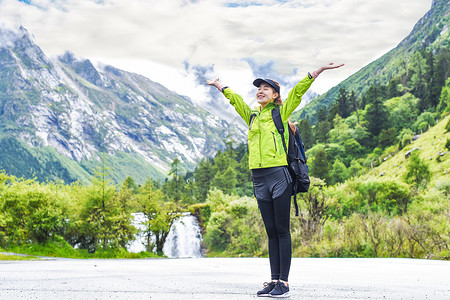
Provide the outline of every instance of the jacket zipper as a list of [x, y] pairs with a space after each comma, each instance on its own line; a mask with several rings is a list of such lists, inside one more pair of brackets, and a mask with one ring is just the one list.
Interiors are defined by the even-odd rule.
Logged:
[[277, 153], [278, 152], [277, 148], [276, 137], [274, 132], [271, 132], [273, 136], [274, 143], [275, 147], [275, 152]]
[[261, 131], [259, 127], [259, 148], [260, 148], [259, 150], [260, 154], [260, 158], [259, 167], [261, 167], [262, 163], [262, 158], [261, 143]]
[[[259, 133], [259, 145], [258, 145], [260, 149], [259, 148], [260, 156], [259, 167], [263, 166], [262, 165], [262, 159], [261, 142], [261, 129], [259, 125], [258, 129]], [[260, 112], [254, 117], [258, 117], [259, 120], [260, 115], [261, 112]], [[260, 124], [260, 123], [258, 119], [258, 124]]]

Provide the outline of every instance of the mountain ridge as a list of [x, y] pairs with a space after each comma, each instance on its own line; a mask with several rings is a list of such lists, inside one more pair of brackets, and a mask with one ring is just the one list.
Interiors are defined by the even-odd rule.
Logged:
[[[120, 70], [112, 66], [104, 65], [94, 66], [90, 60], [77, 57], [72, 52], [67, 52], [55, 58], [47, 57], [24, 27], [20, 27], [16, 34], [3, 28], [0, 32], [3, 40], [7, 41], [0, 48], [0, 135], [6, 137], [14, 137], [32, 147], [53, 147], [56, 151], [80, 164], [84, 161], [99, 160], [99, 152], [111, 157], [120, 151], [131, 157], [138, 158], [147, 166], [143, 172], [153, 168], [152, 175], [162, 179], [170, 168], [171, 162], [177, 158], [185, 169], [192, 168], [201, 158], [213, 155], [216, 151], [224, 148], [230, 124], [196, 105], [188, 98], [177, 94], [141, 75]], [[234, 130], [236, 139], [244, 140], [244, 133], [240, 130]], [[94, 170], [88, 168], [87, 172], [92, 174]]]

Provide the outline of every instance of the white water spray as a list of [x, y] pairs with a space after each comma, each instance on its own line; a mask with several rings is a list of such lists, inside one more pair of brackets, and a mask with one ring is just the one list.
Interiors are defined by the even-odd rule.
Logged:
[[[172, 225], [163, 248], [163, 251], [166, 256], [170, 258], [197, 258], [202, 257], [201, 245], [202, 241], [201, 228], [196, 218], [189, 213], [184, 213], [181, 217], [174, 221]], [[135, 239], [127, 248], [129, 252], [137, 253], [142, 251], [146, 251], [145, 245], [147, 241], [146, 238], [142, 232], [138, 232], [135, 237]], [[145, 225], [141, 225], [148, 219], [141, 213], [135, 213], [133, 225], [139, 230], [141, 231], [145, 229]], [[155, 242], [154, 236], [150, 241]]]
[[170, 258], [197, 258], [202, 257], [201, 246], [202, 240], [201, 229], [196, 218], [190, 214], [187, 213], [173, 223], [170, 231], [163, 248], [163, 251], [166, 256]]
[[[140, 253], [138, 252], [146, 251], [146, 238], [142, 231], [145, 230], [145, 226], [142, 224], [147, 221], [147, 220], [146, 216], [142, 213], [135, 213], [133, 214], [134, 220], [131, 224], [136, 227], [138, 231], [135, 235], [135, 240], [131, 242], [129, 246], [127, 248], [128, 251], [134, 253]], [[152, 235], [152, 242], [154, 242], [154, 238]]]

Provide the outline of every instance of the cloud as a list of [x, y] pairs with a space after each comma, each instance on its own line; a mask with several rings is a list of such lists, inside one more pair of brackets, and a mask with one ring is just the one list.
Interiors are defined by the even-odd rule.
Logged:
[[394, 47], [412, 30], [413, 26], [431, 6], [431, 0], [302, 0], [286, 1], [264, 0], [260, 1], [154, 0], [106, 0], [102, 1], [74, 0], [40, 0], [23, 2], [10, 0], [2, 0], [0, 4], [0, 16], [2, 21], [18, 27], [21, 23], [34, 35], [38, 43], [48, 55], [57, 55], [69, 50], [80, 56], [102, 60], [106, 63], [121, 61], [121, 68], [142, 74], [182, 94], [205, 101], [213, 96], [207, 87], [197, 86], [208, 76], [219, 77], [244, 96], [252, 97], [252, 83], [254, 76], [276, 77], [289, 86], [309, 72], [328, 62], [346, 63], [345, 68], [324, 73], [312, 86], [313, 90], [322, 93]]
[[[259, 61], [256, 59], [249, 57], [241, 59], [246, 62], [247, 62], [253, 73], [253, 77], [258, 78], [267, 78], [269, 77], [277, 82], [282, 85], [293, 86], [296, 82], [291, 81], [293, 76], [297, 75], [298, 69], [294, 66], [284, 65], [280, 62], [272, 61], [274, 60], [264, 61]], [[297, 79], [293, 81], [298, 81]]]
[[16, 42], [18, 31], [16, 30], [12, 30], [4, 24], [2, 23], [0, 23], [0, 48], [5, 47], [13, 47], [14, 45], [15, 40]]
[[[205, 86], [205, 83], [207, 80], [215, 78], [216, 73], [214, 69], [214, 65], [210, 64], [211, 65], [192, 65], [187, 61], [184, 62], [186, 74], [189, 74], [195, 83], [199, 86]], [[203, 99], [209, 102], [213, 99], [220, 98], [220, 93], [217, 89], [213, 88], [207, 88], [206, 92], [209, 97], [206, 97]]]

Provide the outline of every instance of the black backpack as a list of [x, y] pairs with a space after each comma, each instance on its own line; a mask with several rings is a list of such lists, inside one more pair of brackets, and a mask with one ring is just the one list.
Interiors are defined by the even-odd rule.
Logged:
[[299, 132], [299, 128], [297, 126], [295, 133], [292, 130], [289, 125], [287, 126], [289, 131], [289, 147], [287, 150], [284, 134], [284, 128], [281, 117], [279, 107], [277, 107], [272, 110], [272, 118], [278, 131], [281, 135], [283, 144], [287, 157], [288, 169], [293, 181], [293, 187], [292, 194], [294, 197], [294, 203], [297, 217], [299, 214], [298, 205], [296, 199], [297, 193], [303, 192], [303, 193], [308, 191], [310, 184], [308, 172], [307, 160]]

